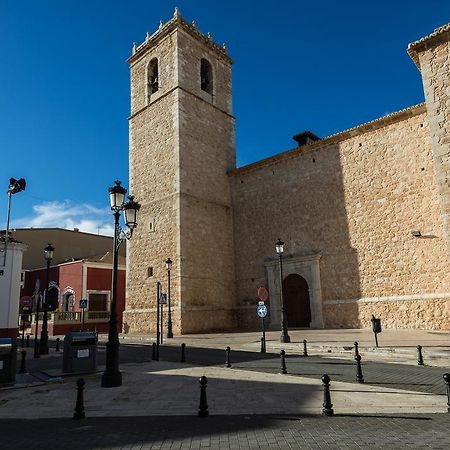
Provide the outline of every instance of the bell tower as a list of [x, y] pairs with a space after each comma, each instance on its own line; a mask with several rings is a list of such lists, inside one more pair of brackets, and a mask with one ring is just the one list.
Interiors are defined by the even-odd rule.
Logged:
[[[171, 273], [171, 299], [173, 328], [175, 334], [228, 329], [235, 326], [235, 275], [230, 187], [227, 172], [235, 168], [234, 118], [232, 114], [231, 69], [232, 62], [225, 47], [215, 44], [211, 38], [199, 32], [194, 23], [188, 24], [176, 10], [172, 19], [146, 38], [139, 46], [134, 45], [132, 55], [129, 59], [131, 74], [131, 115], [129, 121], [129, 141], [130, 189], [142, 205], [138, 227], [128, 245], [126, 309], [124, 313], [124, 332], [147, 333], [156, 331], [156, 282], [161, 281], [163, 293], [167, 291], [167, 274], [164, 262], [169, 257], [173, 262]], [[167, 307], [164, 314], [167, 319]]]

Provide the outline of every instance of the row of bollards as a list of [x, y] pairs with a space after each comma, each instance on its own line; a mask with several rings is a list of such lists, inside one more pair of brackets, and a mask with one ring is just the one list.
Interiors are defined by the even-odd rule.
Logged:
[[[321, 378], [323, 385], [323, 392], [324, 394], [322, 408], [322, 415], [329, 416], [333, 416], [334, 412], [333, 405], [331, 401], [330, 381], [331, 380], [328, 374], [324, 374]], [[79, 378], [76, 383], [77, 394], [76, 399], [76, 404], [74, 410], [73, 419], [77, 420], [85, 418], [84, 399], [84, 394], [83, 394], [85, 383], [84, 378]], [[199, 378], [200, 388], [200, 399], [198, 411], [198, 417], [208, 417], [209, 413], [206, 390], [208, 381], [206, 375]], [[445, 373], [443, 377], [447, 390], [447, 409], [450, 414], [450, 373]]]

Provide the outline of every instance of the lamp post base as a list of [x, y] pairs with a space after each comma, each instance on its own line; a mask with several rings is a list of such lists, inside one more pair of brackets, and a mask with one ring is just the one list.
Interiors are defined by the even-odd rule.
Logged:
[[290, 337], [291, 336], [287, 335], [282, 334], [280, 337], [280, 342], [283, 343], [290, 343], [291, 341]]
[[102, 374], [101, 387], [118, 387], [122, 385], [122, 376], [121, 372], [105, 372]]

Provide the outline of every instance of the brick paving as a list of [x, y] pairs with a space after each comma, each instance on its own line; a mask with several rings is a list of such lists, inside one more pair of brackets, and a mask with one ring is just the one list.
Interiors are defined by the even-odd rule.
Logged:
[[449, 417], [446, 413], [429, 415], [412, 415], [336, 416], [332, 417], [271, 415], [215, 416], [200, 418], [193, 416], [174, 416], [89, 418], [79, 421], [68, 419], [11, 420], [5, 419], [0, 421], [2, 447], [9, 450], [30, 448], [48, 450], [127, 449], [131, 450], [158, 449], [184, 450], [223, 449], [355, 449], [372, 448], [395, 449], [446, 449], [450, 448]]

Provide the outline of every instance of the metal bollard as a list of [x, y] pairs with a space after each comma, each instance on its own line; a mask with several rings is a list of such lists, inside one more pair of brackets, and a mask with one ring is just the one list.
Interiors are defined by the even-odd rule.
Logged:
[[29, 347], [30, 345], [30, 335], [28, 334], [26, 338], [26, 347]]
[[22, 350], [21, 353], [21, 360], [20, 373], [26, 373], [26, 350]]
[[361, 356], [358, 354], [355, 358], [356, 361], [357, 371], [356, 379], [358, 383], [364, 383], [364, 381], [361, 364]]
[[185, 353], [186, 344], [184, 343], [182, 343], [181, 346], [181, 362], [186, 362]]
[[307, 341], [305, 338], [303, 341], [303, 356], [306, 357], [308, 356], [307, 347]]
[[76, 405], [74, 410], [73, 419], [77, 420], [85, 418], [84, 403], [83, 393], [85, 382], [83, 378], [79, 378], [76, 383], [77, 387], [77, 394]]
[[355, 359], [359, 354], [359, 345], [357, 341], [355, 341], [354, 344], [354, 353]]
[[228, 345], [226, 348], [226, 366], [227, 368], [231, 368], [232, 366], [230, 360], [230, 355], [231, 349]]
[[285, 350], [281, 350], [280, 354], [281, 360], [281, 374], [287, 374], [287, 371], [285, 359]]
[[58, 352], [60, 351], [60, 338], [57, 338], [56, 340], [55, 351]]
[[152, 360], [156, 360], [156, 343], [152, 343]]
[[209, 414], [207, 400], [206, 392], [207, 382], [207, 378], [206, 376], [202, 376], [199, 380], [200, 386], [201, 386], [200, 395], [200, 399], [198, 415], [200, 417], [207, 417]]
[[328, 416], [332, 416], [334, 415], [333, 404], [331, 403], [330, 386], [330, 377], [326, 374], [324, 374], [321, 378], [323, 384], [324, 392], [324, 399], [322, 411], [322, 415]]
[[418, 365], [424, 365], [424, 363], [422, 353], [422, 347], [421, 345], [417, 345], [418, 355]]
[[447, 409], [449, 414], [450, 412], [450, 373], [447, 373], [443, 375], [444, 382], [446, 383], [447, 397]]

